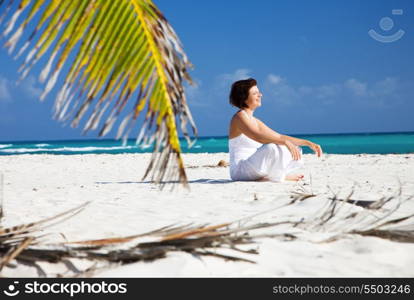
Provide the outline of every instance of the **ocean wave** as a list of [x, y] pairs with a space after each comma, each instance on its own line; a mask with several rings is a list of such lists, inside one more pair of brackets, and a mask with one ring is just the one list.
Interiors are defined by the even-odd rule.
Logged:
[[[85, 151], [91, 151], [89, 152], [100, 150], [116, 150], [129, 149], [138, 148], [134, 146], [115, 146], [113, 147], [68, 147], [58, 148], [56, 149], [61, 149], [57, 151], [72, 151], [76, 152]], [[47, 150], [49, 150], [48, 148]]]
[[131, 149], [135, 148], [138, 149], [138, 147], [132, 146], [116, 146], [114, 147], [71, 147], [51, 148], [53, 149], [47, 148], [22, 148], [2, 149], [1, 148], [0, 153], [26, 153], [47, 152], [88, 152], [101, 151], [122, 150]]
[[32, 152], [49, 151], [53, 149], [46, 149], [36, 148], [38, 149], [30, 148], [14, 148], [12, 149], [2, 149], [1, 148], [0, 153], [17, 153]]
[[0, 149], [7, 148], [13, 146], [13, 144], [1, 144], [0, 147]]
[[52, 146], [50, 144], [35, 144], [35, 147], [45, 147]]

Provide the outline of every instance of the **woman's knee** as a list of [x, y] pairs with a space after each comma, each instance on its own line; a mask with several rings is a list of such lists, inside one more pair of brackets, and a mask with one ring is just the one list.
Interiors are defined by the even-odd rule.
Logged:
[[277, 153], [278, 153], [278, 149], [276, 145], [277, 144], [271, 143], [267, 144], [263, 145], [263, 146], [266, 151], [266, 152]]
[[279, 151], [278, 146], [272, 143], [271, 143], [261, 146], [263, 147], [262, 152], [265, 158], [273, 160], [278, 158], [280, 154]]

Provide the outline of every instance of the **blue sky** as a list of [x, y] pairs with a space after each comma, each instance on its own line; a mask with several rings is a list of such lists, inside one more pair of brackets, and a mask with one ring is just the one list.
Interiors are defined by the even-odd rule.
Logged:
[[[319, 133], [414, 131], [414, 59], [414, 2], [410, 0], [381, 1], [339, 0], [330, 1], [290, 0], [259, 0], [255, 2], [244, 0], [176, 1], [154, 0], [157, 5], [170, 22], [184, 44], [184, 48], [195, 68], [190, 73], [197, 85], [187, 88], [189, 104], [201, 136], [220, 136], [227, 135], [228, 122], [235, 111], [228, 103], [229, 87], [234, 80], [250, 77], [256, 78], [263, 95], [263, 105], [254, 114], [277, 131], [286, 134]], [[33, 140], [55, 140], [83, 138], [80, 128], [74, 129], [52, 120], [53, 93], [43, 103], [37, 100], [43, 88], [37, 81], [40, 68], [35, 68], [28, 78], [17, 86], [19, 61], [14, 61], [3, 47], [0, 51], [0, 141]], [[372, 29], [384, 36], [392, 36], [400, 30], [405, 34], [395, 42], [385, 43], [373, 39], [367, 32]], [[97, 131], [88, 133], [87, 138], [97, 138]], [[393, 14], [392, 9], [401, 9], [399, 13]], [[114, 137], [115, 133], [111, 132], [106, 138]]]

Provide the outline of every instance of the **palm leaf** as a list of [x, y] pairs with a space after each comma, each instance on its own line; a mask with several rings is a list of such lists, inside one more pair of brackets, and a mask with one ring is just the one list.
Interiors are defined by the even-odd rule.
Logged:
[[[181, 153], [177, 127], [178, 119], [181, 126], [181, 131], [191, 146], [187, 123], [191, 126], [193, 134], [198, 134], [186, 101], [183, 86], [184, 79], [192, 83], [187, 71], [191, 65], [176, 34], [165, 18], [151, 0], [21, 0], [16, 9], [12, 0], [0, 2], [0, 8], [5, 12], [0, 14], [6, 21], [2, 37], [7, 39], [5, 46], [13, 53], [27, 28], [34, 27], [33, 31], [28, 38], [21, 46], [16, 56], [26, 55], [19, 71], [23, 79], [43, 56], [48, 58], [38, 79], [46, 84], [41, 100], [45, 99], [55, 86], [61, 73], [67, 72], [63, 84], [57, 94], [54, 104], [54, 117], [61, 121], [70, 121], [72, 127], [77, 127], [81, 120], [85, 121], [83, 132], [99, 128], [99, 136], [104, 136], [111, 130], [120, 117], [116, 139], [122, 138], [125, 144], [131, 132], [136, 126], [141, 112], [146, 108], [141, 129], [137, 137], [136, 144], [154, 144], [154, 152], [143, 179], [151, 173], [152, 180], [158, 183], [168, 180], [177, 181], [187, 184], [187, 180]], [[129, 102], [131, 107], [129, 114], [122, 114]]]

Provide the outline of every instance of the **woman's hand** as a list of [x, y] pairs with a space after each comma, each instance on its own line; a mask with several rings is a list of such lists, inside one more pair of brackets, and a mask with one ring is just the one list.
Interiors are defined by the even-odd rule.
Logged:
[[301, 158], [301, 154], [298, 147], [294, 144], [288, 140], [287, 141], [286, 139], [285, 144], [290, 152], [291, 152], [292, 158], [295, 160], [300, 160]]
[[308, 144], [307, 146], [312, 149], [319, 158], [321, 156], [323, 152], [322, 153], [322, 149], [320, 145], [313, 143], [309, 141], [308, 140]]

